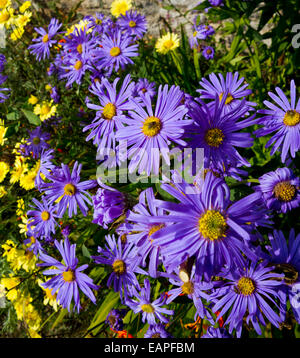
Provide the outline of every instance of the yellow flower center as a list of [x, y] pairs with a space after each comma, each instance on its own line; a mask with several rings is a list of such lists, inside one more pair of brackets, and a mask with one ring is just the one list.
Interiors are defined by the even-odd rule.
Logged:
[[[233, 97], [229, 92], [225, 101], [225, 104], [230, 104], [234, 99]], [[224, 93], [222, 92], [219, 96], [219, 101], [221, 102]]]
[[42, 39], [43, 44], [44, 43], [47, 43], [49, 40], [49, 35], [47, 34], [45, 34]]
[[116, 115], [116, 108], [114, 104], [112, 103], [107, 103], [104, 107], [102, 111], [102, 115], [105, 119], [110, 120]]
[[152, 137], [158, 134], [160, 131], [162, 127], [162, 125], [160, 119], [154, 116], [150, 116], [145, 120], [143, 124], [142, 131], [144, 134], [145, 135], [149, 137]]
[[95, 23], [98, 25], [101, 25], [102, 24], [102, 20], [100, 19], [96, 19]]
[[111, 47], [110, 54], [112, 57], [116, 57], [116, 56], [120, 55], [121, 51], [119, 47], [113, 47], [112, 49]]
[[112, 264], [113, 270], [117, 275], [121, 275], [125, 273], [126, 271], [126, 265], [124, 261], [122, 260], [117, 260]]
[[297, 111], [293, 110], [288, 110], [285, 114], [283, 121], [286, 126], [293, 126], [297, 125], [300, 121], [300, 115]]
[[136, 22], [132, 20], [129, 22], [129, 27], [134, 28], [132, 27], [136, 27]]
[[223, 142], [225, 136], [221, 129], [217, 128], [212, 128], [207, 131], [205, 135], [205, 140], [208, 145], [214, 147], [219, 147]]
[[250, 295], [254, 292], [255, 288], [255, 284], [254, 284], [253, 280], [247, 277], [243, 277], [239, 279], [237, 286], [239, 293], [245, 296], [249, 296]]
[[80, 70], [83, 66], [83, 65], [82, 61], [78, 60], [77, 60], [74, 66], [74, 67], [76, 70]]
[[206, 239], [213, 241], [213, 240], [217, 240], [226, 236], [227, 226], [227, 225], [226, 221], [224, 217], [219, 211], [213, 210], [209, 210], [201, 216], [198, 222], [198, 228], [201, 235]]
[[63, 278], [65, 282], [71, 282], [75, 280], [75, 276], [74, 272], [70, 269], [67, 271], [63, 272]]
[[185, 282], [181, 287], [183, 293], [187, 295], [192, 294], [194, 291], [194, 286], [192, 282], [188, 281], [189, 282]]
[[30, 238], [31, 243], [33, 244], [37, 241], [36, 240], [32, 235]]
[[47, 104], [43, 104], [41, 107], [40, 113], [43, 115], [47, 115], [51, 110], [50, 106]]
[[141, 307], [142, 311], [148, 313], [153, 313], [154, 311], [154, 309], [152, 305], [150, 304], [143, 304]]
[[42, 220], [44, 221], [48, 221], [50, 217], [50, 216], [49, 212], [45, 211], [43, 211], [41, 215]]
[[82, 54], [83, 50], [82, 44], [80, 44], [77, 46], [77, 50], [79, 54]]
[[286, 202], [291, 201], [294, 197], [296, 193], [296, 189], [295, 186], [291, 185], [290, 182], [281, 182], [277, 184], [276, 184], [273, 190], [275, 197], [281, 201], [285, 201]]
[[173, 40], [166, 40], [163, 45], [165, 49], [169, 50], [172, 49], [175, 44]]
[[193, 34], [193, 37], [196, 37], [197, 36], [197, 32], [196, 30]]
[[33, 144], [37, 145], [40, 144], [40, 138], [38, 137], [34, 137], [33, 140]]
[[73, 184], [69, 183], [65, 185], [64, 190], [64, 195], [72, 196], [74, 195], [76, 191], [76, 187]]

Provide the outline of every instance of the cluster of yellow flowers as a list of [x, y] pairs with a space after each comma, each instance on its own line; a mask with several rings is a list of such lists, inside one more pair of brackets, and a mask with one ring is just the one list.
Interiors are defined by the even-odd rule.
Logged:
[[[41, 122], [45, 121], [45, 120], [50, 118], [55, 115], [57, 109], [57, 105], [53, 105], [53, 100], [48, 101], [44, 100], [39, 103], [38, 104], [39, 101], [37, 97], [33, 95], [32, 94], [28, 100], [28, 103], [34, 105], [34, 113], [40, 117]], [[52, 90], [52, 88], [48, 89], [48, 91]]]
[[17, 10], [12, 7], [11, 0], [0, 0], [0, 28], [4, 27], [11, 30], [10, 38], [12, 41], [16, 41], [22, 37], [24, 33], [24, 29], [26, 25], [31, 21], [32, 12], [28, 10], [31, 6], [31, 1], [25, 1]]
[[23, 245], [25, 247], [18, 248], [16, 244], [11, 240], [7, 240], [2, 246], [3, 251], [4, 249], [3, 257], [5, 257], [10, 266], [13, 271], [8, 277], [1, 278], [0, 282], [5, 291], [5, 295], [8, 300], [11, 301], [15, 309], [18, 320], [23, 321], [27, 328], [30, 337], [35, 338], [41, 337], [38, 333], [42, 320], [38, 312], [32, 304], [32, 298], [29, 293], [21, 291], [20, 287], [22, 282], [19, 276], [18, 272], [22, 269], [29, 273], [33, 273], [36, 267], [36, 258], [32, 251], [30, 251]]

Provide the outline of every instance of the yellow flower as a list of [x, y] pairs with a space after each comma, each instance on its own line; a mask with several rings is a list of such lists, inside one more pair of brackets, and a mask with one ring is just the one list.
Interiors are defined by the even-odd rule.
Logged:
[[11, 32], [10, 39], [13, 41], [18, 41], [16, 40], [21, 39], [24, 33], [24, 28], [22, 27], [18, 27], [14, 28], [14, 29], [12, 33]]
[[19, 262], [22, 268], [27, 272], [33, 272], [36, 267], [37, 258], [36, 257], [32, 251], [27, 250], [25, 251], [24, 251], [23, 255], [19, 257]]
[[9, 171], [9, 166], [6, 162], [2, 162], [1, 160], [0, 165], [0, 183], [5, 179], [6, 175]]
[[130, 0], [115, 0], [111, 5], [111, 14], [116, 17], [118, 17], [121, 15], [125, 15], [126, 13], [126, 11], [130, 10], [132, 6], [132, 1]]
[[24, 215], [22, 215], [21, 218], [22, 223], [17, 226], [21, 229], [18, 231], [22, 234], [23, 232], [26, 236], [26, 234], [28, 230], [27, 226], [28, 222], [28, 219], [26, 214]]
[[52, 289], [46, 288], [45, 289], [42, 285], [44, 282], [40, 280], [38, 280], [38, 283], [41, 288], [42, 288], [45, 293], [45, 296], [43, 302], [44, 305], [48, 305], [48, 304], [52, 306], [55, 311], [59, 310], [58, 309], [59, 302], [57, 300], [57, 294], [56, 292], [53, 296], [52, 293]]
[[17, 26], [21, 27], [25, 27], [30, 21], [32, 16], [32, 12], [28, 11], [27, 10], [24, 14], [20, 15], [17, 18], [16, 16], [15, 22], [17, 25]]
[[4, 186], [0, 186], [0, 198], [6, 195], [7, 193], [7, 191], [6, 191]]
[[4, 25], [7, 29], [8, 28], [14, 23], [15, 18], [14, 13], [14, 9], [10, 7], [6, 7], [0, 11], [0, 28], [3, 28]]
[[179, 47], [179, 39], [177, 35], [169, 32], [168, 33], [157, 40], [155, 47], [157, 52], [164, 54], [169, 53], [167, 52], [172, 51], [178, 47]]
[[38, 103], [38, 98], [35, 96], [33, 95], [32, 94], [28, 100], [28, 103], [34, 105]]
[[77, 24], [75, 24], [68, 28], [65, 34], [65, 36], [67, 36], [71, 34], [76, 30], [74, 29], [83, 30], [87, 30], [86, 33], [88, 33], [92, 32], [92, 28], [87, 29], [87, 25], [89, 25], [89, 21], [87, 20], [82, 20]]
[[2, 147], [7, 140], [7, 138], [5, 138], [6, 133], [7, 129], [4, 124], [4, 121], [0, 119], [0, 145], [2, 145]]
[[17, 202], [17, 208], [16, 212], [17, 216], [23, 216], [21, 215], [25, 214], [25, 204], [23, 199], [21, 198], [22, 199], [18, 199]]
[[28, 331], [29, 331], [30, 338], [42, 338], [42, 336], [35, 330], [31, 328], [30, 327]]
[[6, 290], [7, 288], [6, 297], [7, 299], [11, 301], [12, 301], [16, 300], [18, 296], [18, 292], [17, 287], [19, 285], [20, 281], [21, 280], [17, 277], [13, 277], [13, 274], [9, 274], [10, 277], [4, 278], [2, 278], [0, 282], [4, 287]]
[[17, 315], [18, 320], [21, 320], [26, 317], [26, 316], [29, 313], [34, 311], [34, 308], [32, 304], [31, 303], [33, 299], [29, 295], [21, 294], [18, 298], [14, 303], [14, 307]]
[[49, 101], [43, 101], [42, 104], [37, 104], [34, 108], [34, 113], [39, 116], [42, 122], [47, 119], [55, 115], [57, 106], [56, 105], [52, 105], [53, 101], [53, 100]]
[[11, 4], [11, 0], [0, 0], [0, 9], [3, 9], [10, 6]]
[[11, 172], [10, 183], [13, 184], [19, 181], [21, 177], [28, 169], [28, 167], [25, 161], [22, 156], [17, 156], [15, 161], [14, 166]]
[[31, 8], [31, 1], [26, 1], [19, 7], [19, 11], [22, 13], [24, 13], [30, 6]]
[[23, 173], [20, 178], [20, 186], [24, 188], [26, 190], [30, 190], [35, 188], [35, 178], [36, 178], [39, 167], [39, 163], [37, 163], [37, 165], [29, 171], [27, 173]]

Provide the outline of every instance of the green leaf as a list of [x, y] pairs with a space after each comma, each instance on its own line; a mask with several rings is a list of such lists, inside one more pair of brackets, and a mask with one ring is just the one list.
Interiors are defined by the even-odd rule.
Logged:
[[117, 304], [120, 298], [120, 297], [119, 293], [114, 292], [110, 292], [106, 297], [97, 311], [88, 329], [88, 331], [92, 331], [92, 334], [95, 335], [98, 333], [101, 327], [100, 324], [104, 322], [108, 314]]
[[83, 243], [82, 248], [83, 257], [84, 256], [88, 258], [91, 258], [91, 255], [89, 251], [85, 245]]
[[6, 116], [8, 120], [12, 121], [17, 120], [19, 119], [19, 115], [18, 112], [11, 112], [6, 115]]
[[22, 111], [27, 119], [28, 119], [29, 123], [37, 126], [41, 125], [41, 121], [39, 117], [32, 112], [28, 110], [24, 109], [22, 109]]
[[53, 324], [51, 329], [53, 330], [58, 324], [62, 322], [63, 318], [65, 317], [68, 312], [67, 308], [64, 308], [63, 310], [62, 308], [57, 318]]

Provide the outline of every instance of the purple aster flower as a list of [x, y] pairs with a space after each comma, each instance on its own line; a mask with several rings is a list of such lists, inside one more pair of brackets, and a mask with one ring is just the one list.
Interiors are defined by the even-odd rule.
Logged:
[[77, 57], [81, 55], [85, 57], [89, 57], [91, 53], [95, 48], [97, 46], [97, 42], [95, 38], [92, 34], [88, 33], [86, 28], [80, 29], [76, 28], [74, 32], [71, 34], [65, 37], [66, 42], [63, 45], [64, 52], [65, 52], [67, 56], [73, 57], [73, 56]]
[[87, 25], [87, 29], [93, 29], [93, 35], [98, 35], [102, 36], [103, 33], [105, 33], [112, 27], [113, 23], [112, 19], [109, 17], [105, 17], [105, 15], [101, 13], [97, 13], [93, 16], [88, 16], [89, 24]]
[[64, 227], [61, 231], [61, 233], [65, 239], [66, 238], [69, 237], [69, 236], [71, 232], [70, 226], [68, 225]]
[[133, 207], [132, 211], [129, 212], [126, 222], [130, 223], [126, 236], [129, 243], [133, 243], [137, 249], [137, 253], [141, 260], [142, 267], [149, 265], [149, 275], [156, 278], [158, 274], [157, 269], [160, 262], [160, 251], [159, 246], [157, 246], [152, 238], [153, 234], [166, 225], [158, 221], [154, 223], [150, 223], [148, 220], [149, 216], [153, 217], [167, 214], [164, 210], [156, 207], [154, 194], [152, 187], [142, 191], [139, 197], [139, 203]]
[[58, 249], [63, 259], [64, 264], [57, 260], [41, 252], [39, 258], [44, 263], [39, 263], [38, 266], [53, 266], [56, 268], [46, 270], [42, 273], [45, 275], [55, 275], [54, 277], [42, 284], [42, 287], [52, 289], [53, 296], [57, 291], [57, 301], [61, 304], [63, 308], [68, 308], [69, 313], [70, 311], [71, 302], [74, 297], [74, 311], [77, 307], [78, 314], [81, 308], [79, 290], [81, 290], [95, 305], [96, 299], [91, 289], [98, 290], [99, 286], [95, 285], [90, 277], [82, 272], [89, 266], [86, 264], [78, 267], [78, 260], [76, 257], [76, 244], [70, 245], [69, 239], [67, 238], [59, 243], [56, 239], [54, 242], [55, 247]]
[[50, 56], [50, 47], [58, 41], [54, 39], [53, 39], [62, 25], [63, 24], [59, 23], [57, 19], [53, 18], [52, 18], [49, 25], [47, 31], [41, 27], [39, 28], [35, 28], [35, 31], [41, 36], [32, 40], [32, 41], [36, 43], [31, 45], [27, 48], [30, 50], [30, 53], [35, 54], [38, 61], [41, 61], [41, 59], [49, 58]]
[[127, 35], [136, 37], [138, 39], [142, 38], [147, 30], [147, 24], [146, 17], [142, 15], [137, 13], [137, 11], [129, 10], [131, 11], [127, 11], [125, 15], [121, 15], [117, 20], [117, 23], [120, 27]]
[[43, 149], [40, 156], [40, 163], [38, 171], [35, 180], [35, 185], [39, 190], [44, 182], [41, 176], [42, 173], [46, 178], [47, 178], [52, 170], [56, 167], [55, 166], [52, 162], [54, 149], [51, 149], [47, 150]]
[[89, 58], [88, 55], [83, 53], [82, 55], [78, 55], [77, 57], [70, 57], [68, 56], [64, 58], [63, 63], [60, 68], [64, 70], [64, 72], [60, 72], [59, 77], [59, 79], [66, 79], [67, 81], [66, 86], [67, 88], [71, 87], [74, 82], [80, 85], [82, 81], [82, 79], [87, 70], [91, 70], [93, 68], [92, 67], [89, 62]]
[[66, 165], [62, 163], [61, 168], [52, 171], [48, 178], [52, 183], [46, 183], [42, 186], [41, 190], [45, 192], [46, 198], [50, 203], [57, 201], [57, 216], [62, 217], [68, 208], [68, 216], [73, 217], [73, 214], [77, 215], [77, 205], [85, 217], [87, 214], [88, 208], [86, 203], [92, 205], [90, 199], [91, 197], [87, 190], [96, 186], [96, 180], [89, 180], [80, 182], [80, 174], [82, 166], [76, 161], [73, 168], [72, 173], [70, 173], [70, 168]]
[[247, 324], [251, 321], [256, 332], [260, 335], [262, 334], [260, 324], [266, 326], [265, 317], [278, 329], [282, 320], [275, 310], [279, 310], [279, 299], [278, 286], [280, 286], [283, 275], [272, 272], [273, 267], [268, 267], [266, 262], [258, 263], [255, 261], [243, 266], [237, 265], [231, 272], [224, 276], [226, 282], [211, 295], [211, 299], [214, 303], [213, 312], [220, 311], [219, 315], [224, 317], [225, 314], [230, 311], [224, 324], [225, 325], [229, 324], [229, 333], [231, 334], [234, 328], [236, 331], [237, 337], [240, 338], [242, 330], [244, 316]]
[[169, 146], [173, 143], [184, 147], [186, 143], [182, 138], [185, 132], [185, 127], [192, 122], [188, 120], [183, 120], [188, 110], [185, 105], [181, 104], [184, 94], [178, 86], [159, 86], [157, 98], [154, 110], [153, 110], [150, 96], [146, 93], [140, 104], [136, 99], [131, 99], [134, 110], [128, 111], [131, 118], [127, 119], [127, 126], [118, 130], [117, 135], [117, 139], [125, 141], [129, 149], [127, 155], [130, 160], [128, 168], [130, 173], [133, 173], [138, 166], [138, 173], [141, 174], [144, 170], [149, 177], [151, 172], [157, 175], [159, 171], [160, 161], [161, 154], [167, 165], [170, 165], [169, 150]]
[[111, 188], [112, 189], [99, 188], [96, 194], [92, 197], [94, 209], [93, 221], [92, 222], [102, 226], [106, 229], [108, 228], [108, 224], [112, 223], [112, 222], [123, 214], [126, 204], [126, 198], [124, 194], [115, 189]]
[[127, 64], [133, 64], [132, 57], [138, 56], [138, 44], [132, 44], [132, 37], [123, 35], [120, 30], [111, 33], [104, 34], [101, 43], [102, 47], [94, 51], [95, 52], [94, 56], [98, 59], [97, 67], [102, 68], [108, 68], [117, 72], [120, 68], [124, 69]]
[[147, 331], [144, 335], [144, 338], [173, 338], [171, 334], [168, 332], [166, 330], [164, 325], [160, 323], [154, 325], [150, 325]]
[[[214, 107], [214, 102], [221, 102], [224, 95], [225, 97], [225, 105], [223, 106], [223, 110], [226, 115], [229, 111], [230, 112], [241, 104], [242, 99], [251, 94], [253, 90], [247, 89], [248, 85], [247, 83], [244, 83], [244, 77], [239, 78], [239, 73], [237, 72], [234, 73], [228, 72], [225, 79], [221, 73], [218, 74], [218, 77], [215, 73], [211, 73], [208, 80], [204, 77], [200, 82], [201, 88], [196, 91], [200, 94], [200, 99], [206, 99], [211, 100], [210, 107]], [[257, 106], [255, 102], [244, 101], [244, 106], [246, 106], [249, 111], [253, 110], [253, 106]]]
[[248, 108], [245, 104], [245, 100], [239, 101], [241, 102], [229, 111], [225, 111], [225, 95], [221, 101], [215, 101], [213, 109], [200, 100], [192, 105], [189, 111], [189, 116], [195, 121], [188, 129], [192, 136], [191, 140], [188, 144], [193, 148], [204, 148], [204, 164], [205, 168], [209, 168], [212, 163], [215, 168], [223, 167], [225, 172], [230, 167], [234, 167], [241, 165], [250, 166], [247, 160], [242, 157], [238, 152], [235, 147], [247, 148], [253, 146], [253, 139], [250, 134], [242, 130], [256, 123], [254, 115], [248, 118], [240, 119], [248, 112]]
[[168, 275], [169, 281], [173, 286], [178, 286], [168, 291], [168, 297], [166, 303], [168, 304], [176, 299], [180, 295], [185, 295], [192, 300], [196, 308], [195, 321], [197, 316], [200, 316], [200, 318], [209, 320], [214, 325], [214, 321], [211, 315], [203, 301], [204, 299], [207, 303], [209, 300], [209, 295], [204, 291], [208, 291], [213, 288], [213, 284], [210, 282], [200, 281], [195, 275], [195, 271], [193, 266], [191, 272], [187, 272], [183, 267], [184, 263], [180, 268], [176, 269], [176, 275], [172, 274]]
[[156, 84], [155, 82], [151, 82], [151, 83], [145, 78], [140, 78], [136, 84], [134, 89], [133, 92], [133, 97], [144, 97], [147, 92], [152, 99], [156, 94]]
[[[170, 215], [154, 218], [158, 221], [172, 224], [163, 228], [158, 232], [153, 234], [153, 240], [160, 246], [164, 264], [168, 271], [173, 270], [189, 258], [194, 257], [196, 270], [195, 274], [199, 277], [203, 275], [206, 281], [210, 280], [212, 275], [217, 275], [224, 265], [230, 270], [238, 263], [243, 263], [243, 254], [254, 260], [257, 256], [250, 244], [253, 226], [248, 223], [258, 223], [262, 215], [257, 203], [260, 197], [260, 193], [254, 193], [235, 202], [230, 201], [230, 191], [223, 179], [215, 177], [212, 173], [208, 172], [200, 188], [194, 185], [179, 180], [178, 174], [174, 173], [171, 185], [162, 183], [161, 188], [179, 201], [178, 203], [156, 200], [157, 206], [168, 211]], [[149, 223], [153, 218], [149, 217]]]
[[54, 103], [59, 103], [60, 99], [60, 95], [59, 94], [56, 86], [53, 86], [50, 91], [50, 96], [53, 100]]
[[45, 132], [42, 132], [41, 126], [37, 126], [33, 131], [29, 132], [29, 138], [26, 145], [27, 146], [27, 150], [28, 152], [32, 152], [33, 157], [35, 158], [39, 158], [43, 150], [47, 150], [49, 148], [49, 144], [47, 142], [50, 138], [50, 134]]
[[281, 161], [284, 163], [289, 152], [293, 159], [300, 147], [300, 97], [296, 104], [296, 87], [293, 79], [290, 84], [290, 91], [291, 103], [281, 89], [277, 87], [275, 88], [277, 95], [271, 92], [268, 93], [271, 98], [276, 104], [274, 104], [268, 101], [264, 101], [264, 104], [269, 108], [264, 110], [257, 111], [265, 116], [260, 118], [259, 123], [264, 126], [254, 133], [259, 137], [268, 135], [274, 132], [276, 132], [271, 139], [267, 142], [266, 147], [267, 148], [274, 144], [274, 145], [270, 153], [272, 156], [278, 149], [281, 153]]
[[200, 24], [202, 25], [195, 26], [195, 31], [197, 31], [197, 38], [203, 40], [207, 39], [208, 37], [213, 35], [215, 32], [215, 31], [212, 26], [208, 25], [206, 25]]
[[296, 177], [291, 169], [287, 168], [279, 168], [274, 171], [265, 174], [259, 178], [260, 185], [255, 188], [258, 192], [262, 194], [263, 201], [268, 209], [274, 210], [285, 213], [295, 208], [299, 208], [300, 198], [300, 179]]
[[232, 338], [234, 337], [230, 334], [228, 332], [225, 328], [215, 328], [211, 326], [209, 326], [205, 334], [200, 337], [203, 338]]
[[[284, 274], [284, 279], [283, 284], [280, 288], [282, 292], [281, 300], [283, 304], [283, 312], [285, 313], [287, 308], [286, 305], [288, 298], [296, 320], [300, 324], [300, 306], [298, 302], [299, 297], [300, 279], [300, 234], [295, 235], [295, 230], [291, 229], [289, 233], [288, 243], [282, 231], [274, 230], [272, 234], [269, 234], [270, 245], [267, 245], [268, 254], [263, 254], [263, 258], [269, 261], [271, 265], [275, 265], [275, 271]], [[286, 318], [284, 314], [282, 318]]]
[[219, 6], [223, 4], [223, 0], [208, 0], [211, 5], [214, 6]]
[[92, 123], [84, 127], [83, 131], [92, 130], [86, 139], [87, 141], [93, 138], [93, 144], [98, 146], [99, 151], [109, 148], [115, 149], [116, 145], [115, 132], [124, 126], [127, 117], [123, 112], [132, 108], [132, 104], [128, 100], [132, 93], [134, 84], [131, 80], [131, 76], [128, 74], [125, 78], [119, 90], [117, 90], [117, 85], [120, 79], [116, 78], [112, 84], [105, 78], [100, 82], [97, 82], [92, 85], [89, 91], [97, 96], [100, 104], [87, 103], [87, 107], [96, 110], [96, 116]]
[[110, 328], [115, 331], [119, 331], [123, 330], [123, 319], [128, 310], [124, 309], [120, 310], [118, 309], [114, 309], [110, 311], [106, 318], [105, 322], [108, 324], [109, 324]]
[[146, 321], [151, 325], [156, 325], [156, 318], [162, 323], [168, 323], [169, 319], [163, 315], [173, 315], [174, 311], [162, 307], [166, 302], [166, 296], [162, 294], [160, 297], [152, 302], [151, 299], [151, 289], [149, 279], [144, 279], [144, 285], [139, 292], [138, 292], [134, 286], [133, 291], [133, 296], [137, 299], [130, 299], [125, 302], [126, 306], [127, 305], [132, 309], [135, 314], [142, 313], [142, 322], [145, 323]]
[[38, 239], [39, 233], [34, 230], [31, 230], [29, 227], [26, 233], [27, 239], [23, 241], [25, 245], [30, 245], [27, 249], [28, 251], [32, 251], [36, 257], [38, 256], [40, 251], [44, 251], [42, 244]]
[[139, 261], [136, 257], [136, 251], [133, 245], [128, 244], [124, 246], [121, 241], [120, 236], [117, 242], [114, 235], [106, 235], [106, 244], [104, 248], [98, 247], [99, 256], [92, 256], [92, 259], [97, 263], [111, 266], [112, 270], [107, 282], [107, 286], [109, 287], [113, 284], [114, 291], [120, 293], [121, 301], [127, 300], [129, 296], [132, 296], [132, 291], [133, 287], [139, 288], [139, 284], [135, 274], [137, 273], [146, 274], [146, 272], [138, 267]]
[[55, 233], [55, 227], [57, 224], [55, 219], [57, 216], [55, 213], [56, 207], [48, 203], [44, 196], [42, 198], [42, 202], [40, 202], [34, 198], [32, 200], [35, 206], [29, 205], [35, 210], [29, 210], [27, 213], [29, 224], [28, 223], [29, 228], [34, 227], [34, 231], [40, 236], [49, 236]]
[[[4, 102], [9, 98], [10, 94], [11, 93], [3, 94], [5, 93], [1, 93], [3, 92], [1, 91], [8, 92], [11, 90], [8, 88], [3, 88], [5, 87], [1, 88], [0, 89], [0, 103], [3, 103]], [[7, 77], [8, 76], [2, 76], [4, 75], [0, 74], [0, 86], [6, 81]]]
[[206, 46], [203, 50], [203, 52], [202, 53], [205, 58], [205, 59], [210, 60], [208, 59], [213, 59], [214, 57], [214, 52], [215, 52], [213, 47], [209, 46]]
[[6, 64], [7, 62], [5, 55], [0, 53], [0, 72], [3, 72]]

